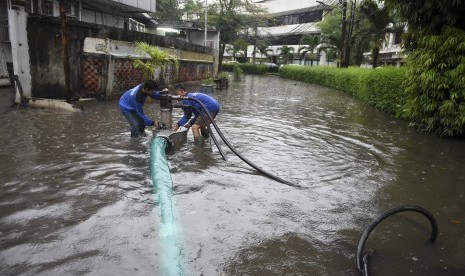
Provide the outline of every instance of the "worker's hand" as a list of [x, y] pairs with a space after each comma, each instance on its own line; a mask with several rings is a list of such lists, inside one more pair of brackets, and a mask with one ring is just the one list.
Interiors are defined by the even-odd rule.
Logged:
[[176, 123], [173, 123], [172, 126], [172, 131], [177, 131], [179, 127], [180, 126]]
[[177, 132], [181, 132], [186, 131], [190, 128], [190, 125], [188, 124], [186, 124], [182, 126], [177, 130]]

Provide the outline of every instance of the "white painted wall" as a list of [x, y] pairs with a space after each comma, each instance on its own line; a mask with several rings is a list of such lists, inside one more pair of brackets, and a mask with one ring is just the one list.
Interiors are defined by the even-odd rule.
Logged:
[[[26, 27], [28, 14], [22, 9], [14, 10], [9, 8], [8, 12], [9, 22], [9, 34], [11, 43], [14, 74], [19, 76], [19, 78], [23, 91], [23, 96], [27, 97], [31, 97], [31, 83], [30, 62]], [[15, 102], [19, 103], [21, 99], [18, 88], [16, 92]]]

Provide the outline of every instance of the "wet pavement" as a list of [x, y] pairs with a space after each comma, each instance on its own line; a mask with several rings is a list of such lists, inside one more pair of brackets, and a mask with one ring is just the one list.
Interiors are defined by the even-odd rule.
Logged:
[[[195, 145], [191, 133], [183, 148], [167, 153], [182, 232], [182, 249], [179, 253], [188, 275], [358, 275], [355, 264], [355, 253], [361, 233], [377, 215], [390, 208], [404, 204], [419, 205], [434, 213], [439, 225], [439, 236], [436, 244], [426, 244], [430, 234], [429, 222], [423, 217], [411, 212], [391, 217], [377, 227], [364, 247], [375, 251], [369, 265], [373, 275], [465, 275], [465, 173], [463, 161], [465, 142], [421, 134], [407, 127], [406, 123], [361, 102], [347, 94], [322, 87], [267, 76], [245, 76], [242, 81], [232, 82], [228, 90], [212, 92], [223, 106], [216, 120], [222, 132], [240, 153], [260, 167], [305, 189], [299, 189], [285, 185], [261, 175], [238, 158], [222, 143], [229, 161], [224, 161], [212, 142]], [[164, 253], [159, 236], [160, 216], [150, 177], [150, 136], [131, 140], [125, 118], [119, 113], [117, 101], [89, 103], [80, 113], [40, 109], [10, 109], [5, 89], [1, 89], [1, 144], [0, 165], [2, 193], [0, 197], [0, 275], [164, 275], [160, 264]], [[158, 104], [149, 102], [145, 108], [150, 115], [158, 116]], [[181, 112], [175, 109], [174, 115], [177, 119]]]

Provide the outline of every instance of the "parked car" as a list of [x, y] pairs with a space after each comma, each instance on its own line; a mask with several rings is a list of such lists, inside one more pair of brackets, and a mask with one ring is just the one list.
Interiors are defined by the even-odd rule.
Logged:
[[268, 66], [268, 72], [277, 73], [279, 70], [279, 66], [277, 64], [273, 63], [261, 63], [263, 64], [267, 66]]
[[286, 66], [304, 66], [300, 64], [284, 64], [282, 65], [281, 66], [281, 67]]

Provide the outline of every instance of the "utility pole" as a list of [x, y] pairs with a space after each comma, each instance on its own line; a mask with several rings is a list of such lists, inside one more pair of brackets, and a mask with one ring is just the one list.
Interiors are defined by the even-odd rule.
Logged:
[[205, 48], [207, 45], [207, 21], [208, 11], [208, 7], [207, 0], [205, 0], [205, 23], [204, 44]]
[[349, 65], [346, 63], [347, 45], [347, 21], [346, 17], [347, 5], [347, 0], [342, 0], [342, 23], [341, 40], [342, 46], [341, 44], [340, 63], [340, 67], [346, 67]]
[[347, 37], [345, 51], [344, 57], [346, 66], [350, 65], [349, 64], [350, 54], [350, 38], [351, 40], [354, 24], [354, 17], [356, 4], [356, 0], [352, 0], [351, 3], [351, 8], [349, 18], [349, 22], [348, 31], [346, 37]]
[[68, 50], [68, 46], [67, 23], [65, 0], [61, 0], [59, 3], [60, 16], [61, 26], [61, 32], [62, 52], [63, 66], [64, 70], [65, 88], [65, 95], [66, 99], [69, 99], [71, 95], [70, 90], [70, 70]]

